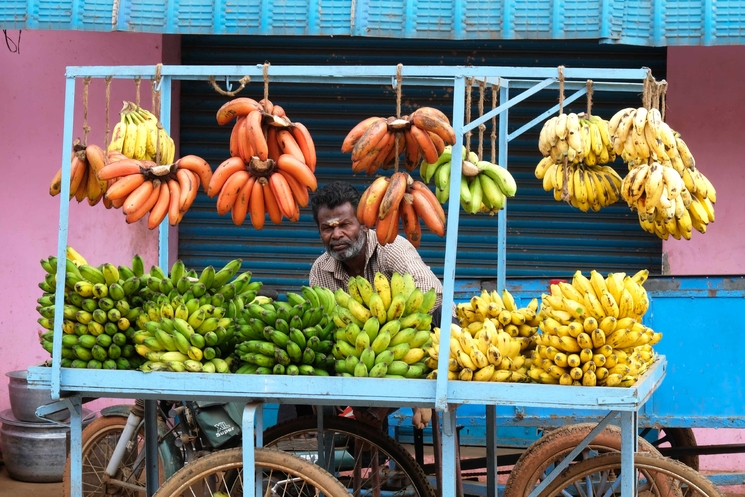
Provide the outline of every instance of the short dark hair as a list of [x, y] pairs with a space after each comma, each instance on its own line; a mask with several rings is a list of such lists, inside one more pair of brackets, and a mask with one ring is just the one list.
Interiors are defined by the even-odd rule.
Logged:
[[361, 195], [349, 182], [341, 181], [336, 181], [322, 187], [313, 197], [311, 201], [312, 214], [314, 220], [318, 225], [318, 211], [320, 207], [325, 207], [332, 209], [349, 202], [356, 211]]

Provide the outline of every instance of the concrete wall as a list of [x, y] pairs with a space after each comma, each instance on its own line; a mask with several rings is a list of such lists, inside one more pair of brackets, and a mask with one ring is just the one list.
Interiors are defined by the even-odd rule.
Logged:
[[[42, 295], [37, 283], [43, 280], [44, 272], [39, 263], [40, 259], [56, 254], [60, 199], [48, 196], [49, 183], [61, 165], [65, 77], [65, 67], [73, 65], [138, 65], [180, 61], [179, 41], [158, 35], [117, 33], [107, 34], [81, 32], [23, 31], [19, 55], [0, 48], [0, 91], [4, 109], [0, 116], [0, 153], [3, 178], [0, 182], [0, 305], [0, 411], [9, 408], [6, 372], [26, 368], [50, 358], [38, 343], [37, 332], [42, 328], [37, 324], [36, 299]], [[96, 265], [106, 261], [116, 264], [127, 264], [136, 252], [143, 256], [148, 267], [157, 263], [157, 233], [148, 230], [145, 222], [127, 225], [120, 210], [106, 210], [101, 203], [95, 207], [73, 201], [70, 208], [69, 243]], [[103, 80], [94, 80], [90, 86], [88, 121], [92, 129], [87, 141], [104, 146], [105, 96]], [[111, 128], [117, 121], [123, 100], [135, 100], [135, 86], [132, 81], [116, 80], [112, 83], [110, 113]], [[83, 137], [83, 84], [79, 82], [76, 89], [76, 116], [74, 137]], [[142, 81], [141, 102], [148, 109], [151, 105], [150, 81]]]
[[666, 121], [679, 132], [695, 156], [697, 168], [711, 180], [717, 190], [716, 221], [708, 226], [707, 233], [702, 235], [695, 231], [691, 241], [669, 239], [662, 246], [667, 254], [671, 275], [745, 274], [745, 217], [741, 216], [745, 209], [745, 198], [740, 191], [745, 182], [745, 173], [739, 148], [743, 139], [743, 132], [739, 120], [745, 106], [745, 93], [741, 83], [745, 75], [745, 46], [717, 47], [672, 47], [668, 49], [667, 79], [669, 83]]

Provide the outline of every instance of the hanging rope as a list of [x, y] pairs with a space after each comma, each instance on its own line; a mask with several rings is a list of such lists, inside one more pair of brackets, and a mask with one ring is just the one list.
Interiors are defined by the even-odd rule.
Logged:
[[[403, 64], [399, 63], [396, 69], [396, 118], [400, 120], [401, 114], [402, 81], [402, 72]], [[395, 141], [394, 145], [395, 149], [394, 172], [398, 172], [400, 159], [399, 146], [401, 134], [400, 132], [395, 132]]]
[[643, 89], [642, 104], [644, 108], [649, 109], [652, 107], [652, 91], [656, 85], [656, 81], [652, 75], [651, 70], [648, 70], [643, 85]]
[[[496, 151], [497, 129], [497, 117], [495, 114], [492, 118], [491, 147], [491, 162], [496, 164]], [[496, 109], [498, 102], [498, 93], [501, 87], [501, 77], [498, 77], [496, 88], [493, 84], [492, 87], [492, 110]]]
[[[466, 114], [465, 119], [466, 123], [470, 124], [471, 120], [472, 91], [472, 87], [474, 78], [466, 78]], [[464, 144], [466, 152], [466, 157], [468, 157], [468, 153], [470, 150], [470, 144], [472, 132], [468, 131], [465, 137], [465, 142]]]
[[265, 62], [263, 66], [263, 71], [264, 93], [264, 101], [267, 102], [269, 98], [268, 99], [269, 89], [269, 80], [268, 69], [271, 63]]
[[586, 112], [588, 119], [591, 115], [592, 107], [593, 103], [592, 99], [594, 91], [593, 88], [593, 81], [591, 80], [587, 80], [586, 82], [587, 94], [587, 108]]
[[[485, 85], [486, 85], [485, 81], [479, 81], [479, 100], [478, 104], [479, 112], [479, 117], [482, 117], [484, 114], [484, 103]], [[484, 131], [486, 128], [485, 124], [481, 123], [478, 128], [478, 154], [479, 160], [483, 160], [483, 139]]]
[[135, 102], [136, 106], [140, 108], [140, 95], [141, 75], [137, 75], [134, 79], [136, 89]]
[[108, 146], [109, 141], [110, 129], [110, 125], [109, 121], [110, 117], [110, 97], [112, 76], [107, 76], [105, 79], [105, 138], [104, 145]]
[[209, 82], [215, 91], [220, 94], [226, 96], [233, 97], [243, 90], [248, 83], [250, 83], [250, 76], [247, 75], [239, 80], [240, 85], [237, 89], [232, 91], [222, 90], [217, 84], [215, 80], [214, 76], [209, 76]]
[[565, 66], [558, 66], [559, 93], [559, 114], [564, 114], [563, 106], [564, 108], [564, 75], [563, 71]]
[[666, 95], [668, 84], [666, 80], [662, 80], [659, 84], [659, 109], [661, 114], [661, 118], [664, 122], [666, 111]]
[[88, 106], [89, 86], [91, 81], [91, 77], [89, 76], [84, 78], [83, 101], [84, 110], [83, 123], [83, 129], [84, 133], [83, 140], [83, 145], [87, 147], [87, 138], [90, 131], [90, 127], [88, 125]]

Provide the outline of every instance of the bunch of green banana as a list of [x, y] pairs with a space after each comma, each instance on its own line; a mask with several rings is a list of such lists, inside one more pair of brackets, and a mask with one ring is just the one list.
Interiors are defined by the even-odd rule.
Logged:
[[287, 301], [273, 301], [269, 300], [254, 303], [246, 308], [238, 319], [238, 333], [242, 342], [235, 346], [235, 355], [241, 360], [236, 372], [242, 374], [272, 374], [328, 376], [333, 367], [334, 361], [331, 355], [333, 343], [333, 331], [337, 328], [331, 315], [334, 311], [336, 306], [334, 294], [327, 288], [303, 286], [300, 293], [287, 293]]
[[[192, 270], [187, 270], [182, 261], [175, 261], [168, 276], [159, 268], [154, 266], [146, 274], [142, 257], [135, 256], [130, 267], [106, 263], [96, 267], [81, 262], [80, 254], [77, 266], [70, 257], [66, 261], [62, 362], [63, 367], [77, 367], [119, 369], [133, 369], [139, 367], [144, 359], [151, 363], [164, 362], [158, 359], [157, 354], [175, 352], [187, 355], [187, 359], [208, 360], [230, 356], [235, 345], [236, 318], [255, 298], [261, 282], [251, 282], [251, 272], [244, 272], [230, 281], [239, 271], [243, 262], [238, 258], [216, 272], [211, 265], [198, 274]], [[40, 286], [45, 293], [39, 300], [40, 324], [48, 330], [53, 330], [57, 258], [40, 261], [47, 274]], [[42, 346], [52, 353], [52, 332], [41, 336]], [[143, 370], [166, 370], [164, 366], [148, 364]], [[176, 365], [170, 370], [181, 371], [181, 366]], [[168, 362], [179, 362], [168, 355]]]
[[175, 146], [173, 140], [164, 129], [155, 115], [131, 102], [125, 102], [120, 114], [121, 120], [116, 125], [112, 134], [112, 139], [108, 146], [108, 151], [116, 151], [132, 159], [153, 161], [159, 164], [172, 164], [175, 154]]
[[566, 157], [568, 164], [577, 164], [582, 163], [588, 166], [603, 165], [613, 162], [617, 156], [613, 149], [612, 134], [609, 129], [609, 122], [595, 115], [591, 115], [570, 113], [552, 117], [545, 122], [539, 135], [539, 149], [545, 158], [539, 164], [539, 168], [547, 169], [546, 163], [563, 163]]
[[372, 283], [362, 277], [350, 277], [347, 293], [342, 288], [335, 291], [337, 306], [333, 319], [338, 327], [335, 333], [335, 342], [332, 352], [335, 359], [335, 370], [338, 375], [359, 377], [394, 378], [423, 378], [429, 370], [424, 362], [425, 350], [431, 345], [430, 332], [432, 317], [428, 312], [434, 307], [437, 297], [434, 289], [424, 292], [417, 287], [411, 274], [393, 273], [390, 281], [384, 274], [377, 272]]
[[651, 347], [661, 339], [662, 335], [643, 325], [641, 320], [649, 305], [648, 297], [642, 285], [647, 277], [649, 271], [643, 270], [630, 277], [622, 273], [611, 273], [605, 279], [597, 271], [592, 271], [589, 279], [580, 272], [575, 273], [572, 283], [551, 284], [550, 293], [542, 296], [540, 334], [537, 338], [537, 345], [528, 374], [533, 380], [543, 383], [584, 386], [631, 386], [656, 358]]
[[[461, 159], [462, 163], [462, 174], [460, 192], [460, 202], [465, 211], [474, 214], [480, 212], [487, 212], [494, 214], [503, 208], [507, 197], [514, 197], [517, 188], [514, 178], [506, 169], [490, 162], [479, 160], [478, 155], [473, 152], [468, 152], [462, 147]], [[429, 183], [433, 178], [436, 188], [435, 192], [439, 201], [443, 204], [448, 201], [450, 192], [450, 174], [452, 166], [452, 146], [447, 145], [436, 163], [429, 164], [423, 161], [420, 171], [421, 176], [425, 183]]]
[[[468, 381], [505, 382], [528, 382], [529, 378], [525, 374], [530, 363], [521, 352], [526, 341], [513, 337], [502, 329], [497, 329], [492, 320], [487, 318], [478, 332], [472, 334], [469, 328], [451, 324], [449, 339], [448, 379]], [[429, 356], [426, 362], [433, 370], [428, 377], [434, 379], [439, 374], [437, 369], [441, 336], [439, 328], [435, 328], [432, 334], [433, 346], [428, 350]]]

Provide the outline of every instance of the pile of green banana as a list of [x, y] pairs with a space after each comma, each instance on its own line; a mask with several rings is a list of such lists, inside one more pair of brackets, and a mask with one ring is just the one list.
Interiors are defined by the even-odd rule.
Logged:
[[[478, 155], [473, 152], [468, 152], [462, 147], [461, 159], [462, 163], [462, 172], [460, 192], [460, 201], [463, 208], [468, 213], [475, 214], [480, 212], [494, 214], [503, 208], [507, 197], [514, 197], [517, 187], [514, 178], [505, 168], [487, 161], [479, 160]], [[444, 204], [448, 201], [450, 190], [450, 176], [452, 164], [452, 146], [446, 146], [443, 152], [435, 163], [422, 162], [420, 173], [423, 180], [428, 184], [433, 178], [436, 188], [435, 192], [439, 201]]]
[[[93, 267], [80, 260], [65, 259], [66, 269], [62, 356], [61, 363], [63, 367], [99, 369], [140, 369], [144, 371], [182, 371], [227, 372], [229, 363], [218, 359], [230, 356], [234, 347], [235, 319], [242, 311], [244, 306], [254, 300], [262, 283], [250, 281], [251, 273], [246, 271], [230, 281], [240, 269], [243, 261], [235, 259], [217, 272], [211, 265], [199, 273], [186, 269], [182, 261], [176, 261], [169, 276], [155, 265], [146, 274], [142, 258], [138, 255], [133, 258], [131, 267], [109, 264]], [[38, 321], [47, 330], [53, 329], [57, 259], [53, 257], [41, 262], [48, 274], [39, 286], [45, 293], [38, 301], [40, 305], [37, 309], [42, 316]], [[52, 353], [52, 330], [41, 336], [41, 345]]]
[[411, 274], [393, 273], [390, 281], [381, 273], [377, 273], [372, 284], [363, 277], [353, 277], [349, 280], [348, 293], [341, 288], [335, 292], [337, 307], [333, 319], [338, 327], [332, 352], [335, 359], [334, 369], [338, 375], [345, 376], [387, 378], [421, 378], [427, 375], [428, 369], [424, 362], [426, 349], [431, 343], [430, 332], [432, 317], [429, 313], [436, 303], [436, 294], [434, 288], [424, 293], [417, 287]]
[[265, 374], [308, 375], [328, 376], [334, 365], [334, 361], [331, 355], [333, 334], [336, 326], [331, 316], [336, 306], [334, 294], [326, 288], [304, 286], [301, 290], [302, 294], [286, 293], [287, 301], [258, 300], [244, 309], [238, 318], [237, 335], [243, 341], [235, 346], [235, 354], [241, 361], [235, 373], [243, 374]]

